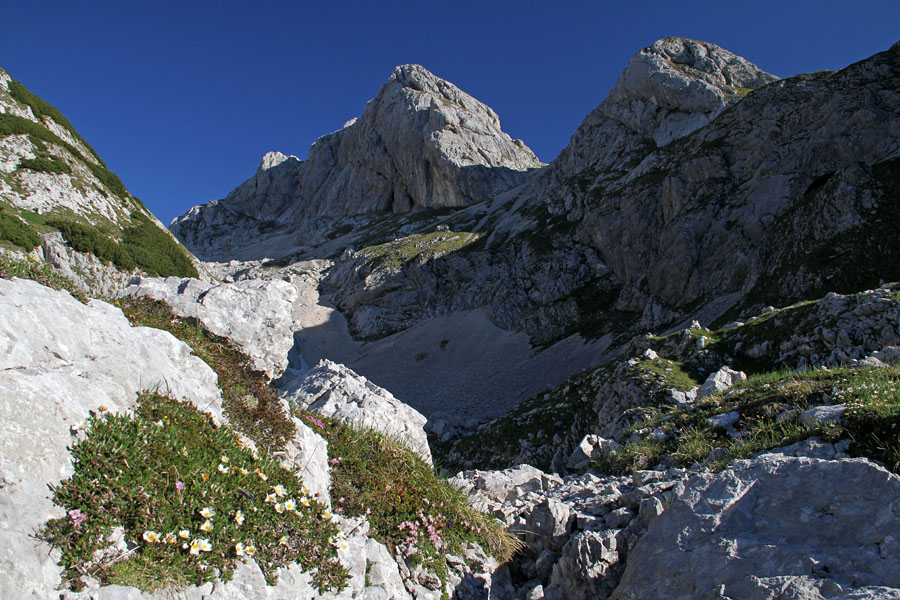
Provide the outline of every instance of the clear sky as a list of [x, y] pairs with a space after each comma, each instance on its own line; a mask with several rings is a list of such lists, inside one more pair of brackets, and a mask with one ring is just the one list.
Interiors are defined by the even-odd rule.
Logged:
[[193, 206], [225, 195], [254, 172], [264, 152], [275, 150], [305, 158], [309, 144], [359, 114], [398, 64], [419, 63], [495, 109], [507, 134], [524, 140], [544, 162], [553, 160], [588, 112], [604, 99], [633, 52], [665, 36], [682, 36], [714, 42], [780, 76], [842, 67], [885, 49], [900, 39], [900, 0], [819, 1], [791, 0], [738, 2], [512, 1], [312, 1], [122, 2], [7, 0], [0, 11], [0, 67], [62, 111], [132, 191], [166, 222]]

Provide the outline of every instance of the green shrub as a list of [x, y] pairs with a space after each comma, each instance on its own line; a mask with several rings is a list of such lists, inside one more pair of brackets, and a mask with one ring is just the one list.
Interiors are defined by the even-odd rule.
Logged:
[[331, 496], [335, 511], [351, 516], [366, 516], [371, 526], [371, 535], [386, 545], [395, 555], [399, 548], [417, 548], [415, 558], [445, 581], [447, 573], [445, 553], [460, 555], [466, 542], [477, 542], [502, 563], [511, 558], [520, 545], [517, 539], [506, 531], [501, 523], [472, 507], [466, 494], [435, 473], [433, 468], [415, 453], [386, 435], [369, 429], [360, 429], [329, 419], [322, 419], [300, 412], [301, 418], [327, 439], [330, 461], [333, 466]]
[[11, 135], [28, 135], [33, 138], [65, 148], [74, 157], [81, 160], [98, 180], [112, 193], [123, 198], [129, 197], [127, 190], [122, 182], [114, 173], [110, 172], [102, 162], [98, 164], [86, 159], [76, 147], [66, 142], [42, 125], [28, 119], [4, 113], [0, 115], [0, 137]]
[[103, 234], [93, 227], [72, 221], [68, 221], [57, 219], [52, 219], [47, 222], [52, 227], [57, 228], [63, 235], [68, 244], [78, 252], [89, 253], [101, 260], [113, 263], [117, 268], [128, 271], [134, 269], [136, 265], [135, 261], [131, 254], [120, 246], [115, 240]]
[[122, 246], [140, 268], [149, 273], [163, 277], [171, 276], [186, 277], [198, 277], [198, 273], [183, 247], [178, 244], [168, 233], [139, 213], [132, 213], [133, 224], [125, 229], [123, 235]]
[[11, 96], [19, 102], [28, 105], [39, 120], [43, 120], [44, 117], [50, 117], [58, 124], [69, 130], [69, 132], [83, 144], [105, 168], [105, 165], [96, 152], [80, 135], [67, 119], [54, 107], [28, 90], [24, 85], [17, 81], [11, 80], [8, 87]]
[[59, 157], [54, 155], [42, 153], [32, 159], [20, 159], [18, 166], [19, 169], [26, 169], [38, 172], [61, 174], [66, 174], [71, 173], [71, 168], [66, 161]]
[[[83, 586], [82, 576], [89, 575], [106, 584], [133, 585], [149, 592], [173, 584], [180, 586], [230, 578], [239, 562], [252, 559], [258, 564], [270, 585], [276, 583], [279, 568], [296, 562], [313, 574], [313, 584], [321, 591], [344, 588], [349, 574], [337, 559], [337, 546], [345, 543], [325, 506], [310, 497], [300, 481], [271, 458], [257, 455], [244, 447], [228, 427], [217, 427], [212, 418], [189, 403], [155, 394], [141, 395], [135, 414], [92, 413], [86, 424], [86, 437], [72, 445], [75, 474], [52, 489], [54, 502], [68, 511], [65, 517], [49, 520], [41, 535], [60, 550], [67, 584], [75, 590]], [[95, 552], [110, 548], [109, 535], [116, 526], [124, 529], [124, 540], [136, 547], [123, 555], [97, 559]]]
[[27, 251], [31, 251], [40, 244], [40, 237], [33, 227], [16, 216], [4, 212], [0, 212], [0, 240], [5, 240]]
[[89, 253], [104, 261], [113, 263], [117, 268], [128, 271], [136, 267], [152, 275], [162, 276], [197, 277], [198, 273], [183, 248], [164, 231], [140, 213], [132, 213], [133, 224], [124, 229], [122, 243], [117, 242], [94, 227], [76, 222], [60, 219], [51, 219], [47, 221], [48, 225], [57, 229], [62, 233], [69, 245], [79, 252]]

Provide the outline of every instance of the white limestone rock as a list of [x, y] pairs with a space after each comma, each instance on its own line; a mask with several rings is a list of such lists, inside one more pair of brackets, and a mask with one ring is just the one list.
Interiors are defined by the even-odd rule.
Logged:
[[804, 425], [812, 427], [818, 424], [840, 423], [841, 419], [847, 409], [846, 405], [838, 404], [836, 405], [822, 405], [813, 407], [805, 411], [800, 414], [800, 420]]
[[57, 483], [74, 472], [67, 446], [72, 443], [70, 429], [81, 424], [102, 405], [114, 413], [133, 409], [138, 391], [158, 389], [176, 397], [190, 399], [196, 406], [222, 420], [221, 398], [214, 372], [184, 344], [166, 332], [151, 328], [133, 328], [117, 308], [96, 300], [85, 306], [65, 292], [54, 291], [29, 280], [0, 280], [0, 482], [0, 598], [47, 598], [55, 595], [61, 571], [55, 564], [57, 556], [31, 535], [50, 518], [62, 516], [62, 509], [53, 505], [47, 485]]
[[384, 433], [406, 445], [431, 465], [431, 453], [424, 427], [427, 419], [414, 409], [397, 399], [388, 391], [377, 386], [345, 366], [323, 359], [303, 377], [292, 382], [290, 389], [283, 389], [284, 396], [299, 407], [361, 427], [373, 429]]
[[219, 285], [194, 279], [145, 277], [134, 279], [125, 291], [127, 295], [145, 296], [164, 301], [180, 316], [198, 318], [208, 330], [217, 335], [228, 338], [253, 360], [253, 368], [264, 372], [271, 378], [281, 375], [288, 366], [288, 353], [294, 345], [292, 306], [298, 295], [297, 289], [289, 283], [281, 280], [245, 280]]
[[652, 521], [646, 534], [629, 553], [627, 568], [612, 598], [642, 600], [711, 597], [726, 597], [750, 600], [779, 597], [801, 597], [816, 600], [861, 592], [876, 586], [900, 593], [900, 546], [892, 532], [900, 530], [900, 478], [864, 459], [829, 461], [770, 454], [748, 461], [740, 461], [721, 474], [700, 473], [675, 487], [675, 499], [662, 515]]
[[727, 366], [723, 366], [717, 371], [709, 376], [700, 388], [697, 394], [697, 399], [703, 399], [716, 393], [724, 391], [730, 388], [738, 382], [747, 380], [746, 374], [740, 371], [736, 371]]
[[576, 470], [584, 468], [590, 460], [596, 459], [613, 452], [621, 448], [621, 444], [612, 439], [590, 434], [585, 436], [572, 453], [567, 462], [567, 469]]
[[711, 43], [675, 37], [660, 40], [634, 54], [616, 84], [606, 104], [607, 115], [654, 139], [657, 145], [664, 145], [705, 125], [729, 104], [743, 97], [747, 91], [777, 80], [776, 76], [766, 73], [745, 59]]
[[489, 471], [473, 470], [463, 471], [457, 474], [449, 481], [470, 494], [476, 506], [485, 510], [491, 510], [498, 504], [508, 503], [530, 492], [541, 492], [562, 484], [560, 476], [545, 473], [539, 469], [526, 464], [522, 464], [511, 468], [499, 471]]

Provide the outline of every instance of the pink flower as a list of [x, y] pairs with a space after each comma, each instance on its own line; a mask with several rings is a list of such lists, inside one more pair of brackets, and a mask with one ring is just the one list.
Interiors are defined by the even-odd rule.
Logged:
[[181, 481], [179, 480], [175, 482], [175, 487], [177, 491], [183, 491], [185, 488], [185, 484]]
[[79, 529], [81, 524], [87, 519], [87, 515], [78, 509], [67, 511], [67, 514], [72, 521], [74, 526], [76, 530]]
[[320, 420], [305, 414], [301, 416], [312, 424], [318, 427], [323, 430], [325, 430], [324, 423]]

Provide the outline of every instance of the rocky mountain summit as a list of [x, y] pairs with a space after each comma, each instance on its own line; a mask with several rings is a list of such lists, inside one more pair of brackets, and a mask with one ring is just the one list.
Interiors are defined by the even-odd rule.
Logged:
[[242, 253], [240, 249], [269, 234], [295, 233], [304, 245], [322, 235], [323, 229], [341, 217], [388, 211], [402, 214], [415, 208], [460, 207], [483, 201], [520, 183], [527, 170], [542, 165], [522, 140], [513, 140], [500, 129], [500, 122], [493, 110], [417, 64], [399, 66], [359, 117], [348, 121], [343, 128], [316, 141], [309, 150], [306, 162], [274, 152], [264, 156], [257, 173], [221, 200], [199, 206], [171, 223], [172, 230], [206, 260], [226, 260]]
[[843, 69], [779, 79], [712, 43], [668, 37], [634, 54], [608, 98], [589, 114], [560, 156], [548, 166], [502, 132], [494, 111], [419, 66], [399, 66], [359, 117], [313, 144], [307, 160], [269, 152], [255, 175], [224, 199], [192, 209], [172, 229], [197, 255], [222, 262], [194, 263], [157, 225], [57, 111], [0, 72], [0, 200], [0, 429], [0, 596], [44, 598], [302, 598], [562, 600], [700, 598], [900, 599], [900, 294], [897, 239], [900, 201], [900, 45]]

